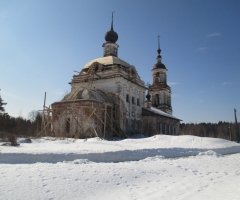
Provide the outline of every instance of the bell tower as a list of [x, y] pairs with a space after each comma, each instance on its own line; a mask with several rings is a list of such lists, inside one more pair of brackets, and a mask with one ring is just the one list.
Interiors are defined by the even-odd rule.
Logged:
[[116, 43], [116, 42], [118, 39], [118, 34], [114, 31], [113, 26], [113, 13], [115, 12], [112, 12], [112, 20], [110, 30], [105, 34], [105, 38], [106, 42], [103, 44], [104, 52], [104, 57], [109, 56], [113, 56], [118, 57], [118, 47], [119, 47]]
[[158, 54], [157, 59], [157, 63], [153, 66], [152, 73], [152, 85], [149, 86], [149, 93], [151, 97], [152, 102], [152, 106], [157, 108], [167, 113], [172, 115], [171, 96], [171, 89], [167, 84], [167, 71], [168, 71], [164, 64], [162, 62], [162, 58], [160, 54], [161, 53], [160, 44], [160, 36], [158, 36], [158, 48], [157, 50]]

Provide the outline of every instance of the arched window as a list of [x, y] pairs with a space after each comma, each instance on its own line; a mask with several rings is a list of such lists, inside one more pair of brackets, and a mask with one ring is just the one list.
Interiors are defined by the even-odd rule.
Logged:
[[162, 73], [164, 74], [161, 74], [161, 82], [164, 83], [166, 82], [166, 74]]

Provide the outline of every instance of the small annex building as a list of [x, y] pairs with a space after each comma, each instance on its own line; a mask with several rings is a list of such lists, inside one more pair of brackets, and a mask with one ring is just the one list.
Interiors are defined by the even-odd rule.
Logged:
[[103, 57], [95, 59], [87, 63], [82, 69], [78, 75], [74, 75], [70, 83], [71, 91], [61, 101], [55, 102], [51, 105], [52, 109], [52, 129], [55, 136], [67, 136], [80, 138], [95, 137], [110, 138], [115, 136], [122, 137], [126, 137], [133, 134], [143, 134], [147, 136], [151, 136], [157, 134], [167, 134], [174, 135], [178, 134], [180, 119], [172, 116], [171, 95], [171, 89], [167, 84], [167, 69], [162, 62], [160, 46], [158, 41], [158, 51], [157, 62], [152, 69], [152, 84], [147, 88], [144, 82], [139, 76], [136, 68], [132, 65], [118, 57], [118, 35], [113, 28], [113, 20], [112, 18], [111, 28], [105, 35], [106, 42], [103, 45]]

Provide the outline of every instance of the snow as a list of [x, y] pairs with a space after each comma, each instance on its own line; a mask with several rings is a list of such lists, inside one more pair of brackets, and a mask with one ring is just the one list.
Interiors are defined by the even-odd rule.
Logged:
[[181, 120], [165, 112], [160, 110], [161, 109], [154, 108], [156, 107], [151, 106], [151, 109], [144, 108], [151, 111], [157, 114], [171, 118], [175, 119], [179, 120]]
[[192, 136], [174, 136], [159, 135], [147, 138], [130, 139], [110, 141], [102, 140], [98, 138], [83, 140], [64, 139], [64, 140], [50, 138], [34, 139], [32, 143], [23, 143], [18, 147], [14, 147], [0, 146], [0, 199], [120, 199], [147, 199], [145, 200], [155, 199], [240, 199], [240, 145], [236, 143], [221, 139], [209, 138], [204, 138]]

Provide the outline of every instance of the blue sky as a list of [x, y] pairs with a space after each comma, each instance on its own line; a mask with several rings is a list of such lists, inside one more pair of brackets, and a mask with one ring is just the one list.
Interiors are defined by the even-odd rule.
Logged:
[[139, 75], [146, 83], [151, 81], [151, 69], [156, 62], [157, 52], [157, 35], [161, 36], [162, 61], [168, 69], [168, 82], [172, 90], [172, 99], [173, 115], [181, 119], [186, 123], [214, 122], [223, 121], [234, 121], [233, 108], [237, 109], [237, 115], [240, 120], [240, 11], [240, 0], [171, 0], [131, 1], [123, 0], [119, 1], [113, 0], [74, 0], [24, 0], [18, 1], [0, 0], [0, 94], [7, 104], [5, 108], [10, 115], [26, 117], [31, 110], [40, 110], [43, 104], [44, 92], [47, 91], [47, 105], [60, 100], [70, 89], [70, 82], [75, 71], [81, 71], [82, 67], [91, 60], [103, 56], [104, 35], [110, 29], [111, 17], [111, 12], [114, 11], [114, 30], [118, 33], [119, 57], [137, 68]]

